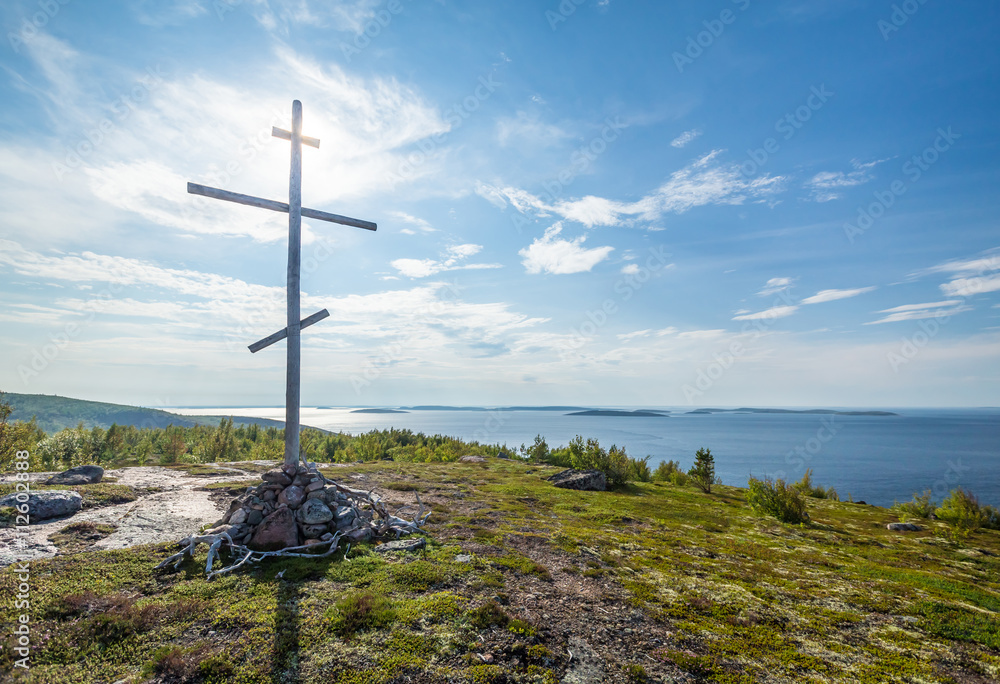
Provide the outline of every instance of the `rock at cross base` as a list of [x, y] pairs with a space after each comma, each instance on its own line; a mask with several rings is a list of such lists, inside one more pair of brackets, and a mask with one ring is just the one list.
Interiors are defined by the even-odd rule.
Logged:
[[298, 530], [293, 511], [284, 507], [278, 509], [263, 520], [254, 533], [249, 544], [250, 549], [262, 551], [274, 551], [298, 545]]
[[93, 484], [101, 482], [104, 473], [104, 469], [95, 465], [81, 465], [69, 469], [61, 473], [57, 474], [46, 480], [44, 484], [51, 485], [76, 485]]
[[262, 478], [265, 482], [276, 484], [286, 487], [292, 484], [292, 478], [290, 477], [281, 469], [276, 468], [263, 473]]
[[561, 472], [546, 479], [551, 482], [557, 487], [578, 490], [605, 491], [607, 487], [607, 481], [604, 473], [597, 470], [587, 470], [585, 471], [570, 469]]
[[910, 523], [887, 523], [887, 529], [891, 531], [921, 531], [922, 528], [914, 524]]
[[334, 515], [324, 502], [318, 499], [309, 499], [302, 505], [297, 514], [300, 521], [306, 525], [319, 525], [327, 523], [333, 519]]
[[293, 485], [283, 490], [279, 495], [277, 501], [280, 503], [284, 503], [293, 508], [297, 508], [301, 506], [306, 497], [305, 493], [301, 487], [295, 486]]
[[[46, 491], [33, 492], [28, 495], [27, 505], [30, 522], [34, 522], [74, 514], [82, 508], [82, 496], [76, 492], [65, 490], [48, 490]], [[13, 493], [0, 499], [0, 507], [12, 507], [22, 505], [17, 498], [20, 493]]]

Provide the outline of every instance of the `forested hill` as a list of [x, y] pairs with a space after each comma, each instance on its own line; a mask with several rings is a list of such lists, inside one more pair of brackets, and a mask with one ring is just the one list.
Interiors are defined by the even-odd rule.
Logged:
[[[41, 429], [50, 434], [67, 427], [74, 427], [82, 421], [86, 428], [97, 426], [105, 429], [114, 424], [123, 425], [133, 425], [140, 428], [164, 428], [170, 425], [188, 427], [199, 425], [217, 425], [222, 416], [184, 416], [162, 410], [83, 400], [51, 395], [5, 393], [1, 397], [14, 408], [9, 420], [29, 421], [35, 415]], [[283, 428], [283, 422], [269, 419], [234, 417], [234, 425], [253, 424]]]

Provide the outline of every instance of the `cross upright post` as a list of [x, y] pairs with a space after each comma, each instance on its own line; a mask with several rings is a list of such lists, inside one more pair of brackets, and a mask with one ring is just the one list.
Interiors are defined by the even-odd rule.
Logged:
[[300, 379], [301, 375], [300, 322], [301, 217], [302, 106], [300, 101], [294, 100], [292, 110], [291, 150], [290, 157], [288, 257], [287, 270], [287, 341], [285, 431], [285, 464], [290, 464], [290, 457], [295, 456], [291, 463], [298, 463], [300, 432]]
[[248, 346], [252, 354], [287, 337], [285, 443], [284, 463], [293, 466], [298, 463], [300, 451], [301, 345], [301, 330], [329, 316], [329, 312], [324, 309], [304, 319], [300, 319], [301, 218], [305, 217], [374, 231], [378, 228], [375, 223], [302, 207], [301, 192], [302, 164], [302, 144], [319, 149], [320, 140], [302, 135], [302, 103], [295, 99], [292, 109], [292, 131], [287, 131], [274, 127], [271, 135], [291, 142], [288, 204], [190, 183], [186, 186], [189, 193], [289, 214], [287, 281], [287, 316], [285, 328]]

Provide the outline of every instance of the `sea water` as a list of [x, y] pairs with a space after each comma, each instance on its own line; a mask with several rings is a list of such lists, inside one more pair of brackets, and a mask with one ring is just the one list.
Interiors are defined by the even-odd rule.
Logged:
[[[687, 470], [698, 448], [709, 448], [715, 458], [716, 472], [727, 485], [745, 486], [749, 477], [781, 477], [790, 482], [800, 479], [807, 468], [812, 468], [814, 484], [834, 487], [845, 501], [848, 496], [881, 506], [911, 499], [911, 494], [930, 490], [938, 502], [954, 487], [963, 487], [975, 493], [983, 504], [1000, 505], [1000, 409], [889, 409], [898, 416], [855, 416], [800, 414], [725, 413], [692, 415], [689, 408], [671, 408], [668, 417], [573, 416], [564, 411], [493, 410], [489, 411], [424, 410], [387, 414], [357, 413], [351, 408], [302, 408], [302, 424], [353, 434], [392, 427], [489, 443], [501, 443], [515, 450], [523, 443], [531, 446], [536, 435], [543, 435], [550, 447], [564, 445], [576, 435], [597, 439], [604, 448], [617, 444], [633, 456], [649, 456], [652, 469], [663, 460], [676, 460]], [[282, 408], [177, 409], [177, 413], [235, 415], [284, 419]]]

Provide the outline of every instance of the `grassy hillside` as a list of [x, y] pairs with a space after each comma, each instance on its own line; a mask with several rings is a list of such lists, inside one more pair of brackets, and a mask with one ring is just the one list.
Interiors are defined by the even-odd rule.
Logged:
[[[221, 416], [183, 416], [162, 410], [75, 399], [53, 395], [42, 395], [7, 393], [2, 397], [15, 408], [9, 420], [28, 421], [34, 416], [42, 430], [50, 434], [67, 427], [75, 427], [81, 420], [88, 429], [97, 426], [106, 429], [113, 424], [155, 428], [164, 428], [170, 425], [188, 427], [199, 425], [218, 425]], [[282, 421], [236, 417], [233, 422], [238, 425], [255, 423], [262, 426], [284, 427]]]
[[[616, 492], [579, 492], [557, 489], [541, 479], [555, 468], [490, 458], [486, 463], [407, 464], [383, 462], [329, 468], [328, 477], [380, 492], [394, 505], [415, 504], [415, 493], [433, 507], [427, 549], [416, 556], [381, 555], [364, 545], [329, 559], [283, 559], [207, 582], [203, 577], [204, 551], [176, 571], [154, 571], [154, 566], [174, 550], [163, 545], [62, 557], [31, 563], [33, 677], [44, 682], [338, 682], [558, 682], [569, 672], [588, 670], [597, 682], [995, 682], [1000, 677], [1000, 532], [979, 530], [960, 545], [945, 540], [942, 523], [927, 522], [925, 531], [901, 534], [885, 529], [896, 518], [885, 508], [810, 498], [811, 523], [791, 526], [754, 514], [746, 505], [745, 490], [718, 485], [711, 493], [660, 483], [635, 484]], [[10, 569], [0, 573], [0, 593], [14, 596], [19, 579]], [[0, 613], [4, 636], [13, 628], [13, 602], [5, 602]], [[245, 482], [216, 485], [222, 491], [243, 492]], [[0, 667], [10, 672], [12, 649], [5, 647]]]

